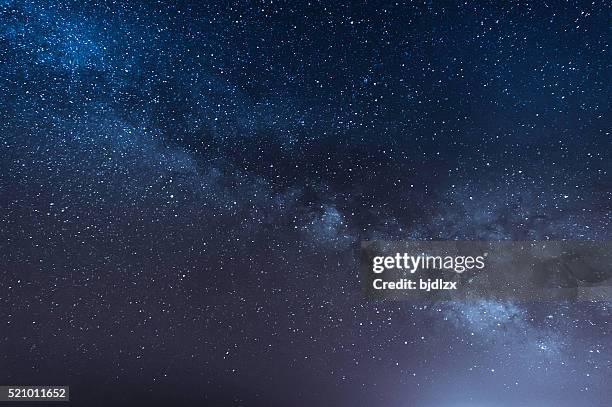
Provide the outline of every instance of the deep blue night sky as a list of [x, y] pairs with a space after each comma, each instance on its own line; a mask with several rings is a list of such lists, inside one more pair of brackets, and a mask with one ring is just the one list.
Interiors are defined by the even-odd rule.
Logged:
[[358, 242], [369, 239], [609, 240], [611, 215], [610, 65], [610, 2], [438, 2], [347, 4], [293, 1], [218, 3], [203, 1], [0, 1], [0, 384], [70, 384], [72, 405], [338, 406], [537, 407], [611, 406], [612, 400], [611, 303], [528, 303], [491, 301], [443, 303], [376, 302], [362, 299], [358, 270]]

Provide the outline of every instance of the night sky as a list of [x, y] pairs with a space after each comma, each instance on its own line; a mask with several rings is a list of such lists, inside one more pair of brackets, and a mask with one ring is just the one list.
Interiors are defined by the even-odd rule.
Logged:
[[343, 4], [313, 2], [103, 1], [96, 2], [0, 0], [0, 384], [71, 385], [71, 405], [170, 405], [289, 407], [335, 406], [434, 407], [563, 407], [612, 405], [612, 308], [610, 303], [483, 301], [442, 303], [374, 301], [363, 298], [358, 265], [360, 240], [609, 240], [611, 236], [610, 2], [440, 2]]

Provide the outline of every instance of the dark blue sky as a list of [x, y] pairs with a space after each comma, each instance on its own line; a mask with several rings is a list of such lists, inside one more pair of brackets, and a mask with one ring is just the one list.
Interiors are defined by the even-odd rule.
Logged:
[[70, 384], [74, 405], [145, 404], [300, 406], [610, 406], [610, 304], [484, 302], [427, 304], [372, 302], [361, 298], [356, 252], [362, 239], [610, 240], [610, 5], [605, 2], [450, 2], [345, 4], [312, 2], [124, 2], [0, 1], [0, 288], [0, 384]]

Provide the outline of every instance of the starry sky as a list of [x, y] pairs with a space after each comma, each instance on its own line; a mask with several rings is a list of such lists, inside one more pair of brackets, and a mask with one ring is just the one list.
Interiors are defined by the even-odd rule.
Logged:
[[0, 384], [70, 384], [72, 405], [328, 406], [527, 407], [611, 406], [612, 402], [611, 303], [482, 301], [460, 302], [391, 302], [364, 300], [360, 290], [358, 254], [360, 240], [609, 240], [611, 215], [610, 60], [609, 2], [515, 1], [369, 3], [281, 1], [249, 2], [0, 0]]

